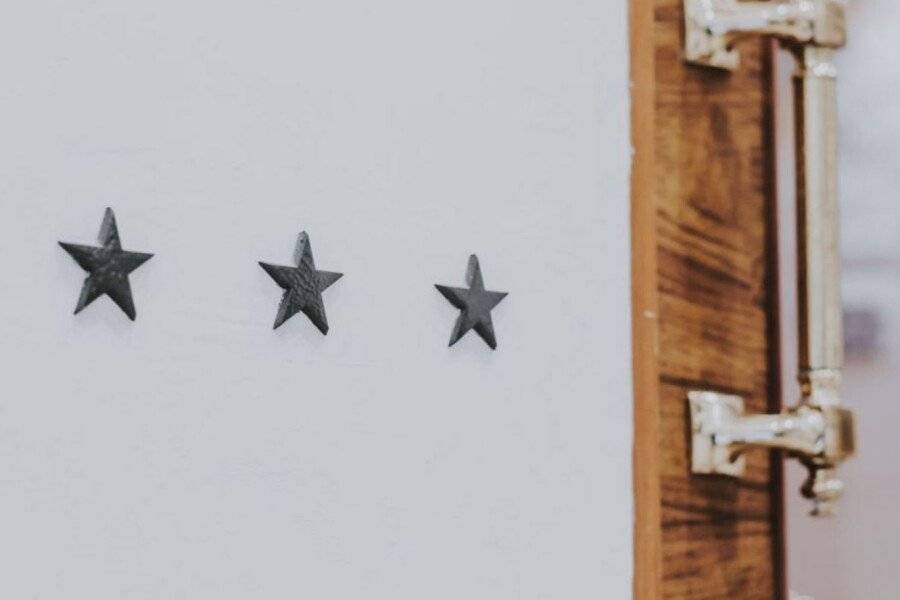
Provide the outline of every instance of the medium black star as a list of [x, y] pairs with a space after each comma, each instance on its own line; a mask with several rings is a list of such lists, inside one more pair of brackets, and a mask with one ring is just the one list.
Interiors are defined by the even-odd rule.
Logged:
[[60, 246], [89, 274], [84, 283], [75, 312], [76, 315], [99, 297], [105, 294], [111, 298], [133, 322], [137, 318], [128, 275], [151, 258], [154, 254], [131, 252], [122, 250], [114, 212], [107, 207], [98, 238], [102, 247], [96, 247], [60, 242]]
[[280, 266], [259, 262], [260, 266], [272, 277], [281, 288], [285, 290], [274, 325], [275, 330], [297, 313], [302, 311], [322, 333], [327, 335], [329, 328], [321, 293], [343, 276], [343, 274], [316, 270], [308, 234], [304, 231], [300, 233], [295, 252], [295, 261], [298, 267]]
[[485, 291], [483, 279], [477, 255], [470, 255], [466, 278], [469, 288], [458, 288], [439, 285], [434, 286], [452, 305], [461, 310], [452, 333], [449, 346], [452, 346], [467, 333], [472, 329], [493, 349], [498, 348], [491, 316], [491, 310], [499, 304], [508, 294], [504, 292]]

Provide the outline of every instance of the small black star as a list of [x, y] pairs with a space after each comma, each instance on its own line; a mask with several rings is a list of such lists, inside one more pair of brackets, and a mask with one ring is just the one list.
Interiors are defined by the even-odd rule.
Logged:
[[322, 333], [327, 335], [329, 328], [321, 293], [343, 276], [343, 274], [316, 270], [308, 233], [300, 232], [295, 252], [295, 261], [298, 267], [280, 266], [259, 262], [260, 266], [272, 277], [281, 288], [285, 290], [274, 325], [275, 330], [297, 313], [302, 311]]
[[508, 294], [504, 292], [485, 291], [483, 279], [477, 255], [470, 255], [466, 278], [469, 288], [458, 288], [439, 285], [434, 286], [452, 305], [461, 310], [452, 333], [449, 346], [452, 346], [467, 333], [472, 329], [493, 349], [498, 348], [491, 316], [491, 310], [499, 304]]
[[151, 258], [154, 254], [131, 252], [122, 250], [114, 213], [111, 208], [107, 207], [98, 238], [102, 247], [96, 247], [60, 242], [60, 246], [89, 274], [84, 283], [75, 312], [76, 315], [99, 297], [105, 294], [111, 298], [133, 322], [137, 318], [128, 275]]

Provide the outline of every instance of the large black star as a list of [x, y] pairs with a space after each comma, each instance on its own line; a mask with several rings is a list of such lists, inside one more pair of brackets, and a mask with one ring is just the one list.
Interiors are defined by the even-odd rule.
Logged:
[[297, 313], [302, 311], [322, 333], [327, 335], [329, 328], [321, 293], [343, 276], [343, 274], [316, 270], [308, 234], [304, 231], [300, 233], [295, 252], [295, 261], [298, 267], [279, 266], [261, 262], [259, 264], [285, 292], [282, 298], [274, 325], [275, 330]]
[[111, 208], [107, 207], [98, 238], [102, 247], [96, 247], [60, 242], [60, 246], [89, 274], [84, 283], [75, 312], [76, 315], [99, 297], [105, 294], [115, 302], [132, 321], [137, 319], [128, 275], [154, 256], [152, 254], [124, 251], [121, 244], [114, 214]]
[[508, 294], [504, 292], [486, 291], [477, 255], [470, 255], [466, 278], [469, 288], [459, 288], [440, 285], [435, 286], [438, 290], [452, 305], [461, 310], [452, 333], [449, 346], [452, 346], [467, 333], [472, 329], [493, 349], [498, 348], [491, 316], [491, 310], [499, 304]]

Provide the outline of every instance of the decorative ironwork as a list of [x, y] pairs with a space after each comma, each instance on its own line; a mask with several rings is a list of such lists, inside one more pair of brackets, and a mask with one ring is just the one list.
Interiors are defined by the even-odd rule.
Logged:
[[137, 317], [128, 275], [153, 257], [153, 254], [126, 251], [122, 249], [114, 213], [111, 208], [107, 208], [98, 238], [101, 246], [97, 247], [61, 242], [60, 246], [89, 274], [84, 283], [75, 312], [76, 315], [101, 296], [106, 295], [115, 302], [133, 322]]
[[343, 274], [316, 270], [308, 233], [300, 232], [295, 252], [296, 267], [274, 265], [262, 262], [258, 263], [284, 291], [274, 325], [275, 330], [300, 311], [304, 313], [309, 319], [326, 336], [329, 330], [322, 294], [329, 287], [344, 275]]
[[462, 311], [452, 332], [449, 345], [452, 346], [471, 330], [475, 330], [478, 335], [493, 349], [498, 348], [492, 320], [491, 312], [508, 294], [504, 292], [489, 291], [485, 289], [479, 261], [477, 255], [470, 255], [466, 278], [469, 288], [459, 288], [440, 285], [435, 286], [440, 293], [454, 306]]

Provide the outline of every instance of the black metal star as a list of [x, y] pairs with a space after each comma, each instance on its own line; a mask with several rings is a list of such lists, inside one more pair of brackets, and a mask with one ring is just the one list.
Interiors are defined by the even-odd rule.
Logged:
[[295, 251], [295, 261], [298, 267], [279, 266], [261, 262], [259, 264], [285, 292], [282, 298], [274, 325], [275, 330], [299, 312], [303, 312], [322, 333], [327, 335], [329, 328], [321, 293], [343, 276], [343, 274], [316, 270], [308, 234], [304, 231], [300, 233]]
[[434, 287], [454, 306], [461, 310], [452, 333], [449, 346], [452, 346], [467, 333], [472, 329], [493, 349], [498, 348], [491, 316], [491, 310], [499, 304], [508, 294], [504, 292], [485, 291], [479, 260], [476, 255], [470, 255], [466, 278], [469, 289], [438, 285]]
[[98, 298], [105, 294], [115, 302], [132, 321], [137, 319], [128, 275], [154, 256], [151, 254], [126, 251], [122, 250], [114, 213], [111, 208], [106, 208], [98, 239], [102, 247], [96, 247], [60, 242], [60, 246], [89, 274], [84, 283], [75, 312], [76, 315]]

